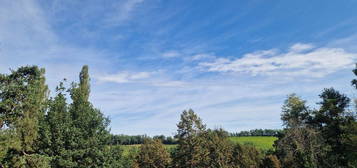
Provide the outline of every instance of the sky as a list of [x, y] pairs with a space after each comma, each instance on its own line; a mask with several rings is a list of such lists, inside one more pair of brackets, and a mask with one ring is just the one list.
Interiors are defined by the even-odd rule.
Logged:
[[46, 69], [46, 79], [53, 96], [56, 85], [64, 78], [68, 79], [67, 86], [73, 81], [77, 82], [80, 69], [84, 64], [89, 66], [91, 78], [91, 102], [107, 116], [111, 119], [111, 133], [118, 134], [174, 135], [182, 111], [192, 108], [209, 128], [223, 128], [231, 132], [260, 128], [276, 129], [283, 128], [280, 119], [281, 107], [288, 94], [295, 93], [307, 101], [310, 107], [317, 108], [318, 96], [324, 88], [333, 87], [353, 98], [357, 92], [349, 84], [354, 77], [351, 71], [357, 61], [357, 0], [298, 0], [224, 0], [220, 1], [206, 0], [91, 0], [84, 1], [66, 0], [0, 0], [0, 73], [10, 73], [9, 69], [15, 69], [20, 66], [37, 65]]

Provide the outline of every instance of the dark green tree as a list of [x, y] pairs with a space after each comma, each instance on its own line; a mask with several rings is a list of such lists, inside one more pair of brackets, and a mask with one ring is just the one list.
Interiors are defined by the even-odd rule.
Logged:
[[77, 84], [73, 83], [70, 89], [70, 93], [72, 101], [69, 107], [69, 111], [71, 118], [71, 135], [68, 137], [69, 141], [68, 145], [71, 150], [72, 148], [71, 154], [72, 160], [77, 163], [76, 167], [103, 167], [106, 160], [104, 150], [105, 152], [105, 146], [108, 142], [109, 138], [109, 132], [107, 128], [109, 123], [109, 119], [103, 116], [103, 114], [97, 109], [93, 107], [89, 100], [90, 88], [90, 80], [88, 72], [88, 66], [83, 66], [79, 76], [80, 82]]
[[[357, 167], [357, 159], [357, 100], [355, 97], [354, 102], [355, 107], [354, 109], [354, 113], [352, 113], [353, 117], [353, 118], [350, 123], [347, 127], [346, 129], [347, 131], [347, 136], [344, 143], [346, 144], [347, 154], [348, 154], [347, 158], [349, 161], [349, 165], [347, 166], [353, 167]], [[352, 83], [352, 87], [353, 85], [357, 90], [357, 79], [353, 79], [351, 83]], [[353, 69], [353, 72], [356, 78], [357, 78], [357, 63], [355, 69]]]
[[28, 66], [24, 67], [21, 67], [16, 70], [12, 70], [10, 74], [0, 74], [0, 125], [2, 129], [5, 126], [6, 131], [12, 132], [11, 135], [12, 146], [8, 146], [6, 154], [3, 162], [5, 166], [18, 167], [30, 167], [35, 165], [35, 167], [47, 167], [50, 159], [46, 156], [36, 154], [37, 149], [36, 146], [36, 142], [38, 138], [39, 128], [39, 123], [44, 117], [48, 93], [48, 90], [46, 85], [44, 76], [45, 70], [41, 69], [36, 66]]
[[[353, 79], [351, 82], [352, 86], [354, 86], [357, 90], [357, 79]], [[357, 78], [357, 63], [356, 66], [352, 71]]]
[[347, 147], [344, 141], [347, 135], [346, 129], [351, 119], [347, 114], [347, 107], [349, 106], [350, 100], [347, 96], [340, 93], [333, 88], [329, 88], [324, 90], [320, 96], [322, 100], [319, 104], [321, 105], [320, 109], [315, 111], [313, 115], [312, 123], [321, 133], [325, 142], [330, 149], [328, 153], [329, 166], [334, 167], [347, 167], [348, 160], [346, 154]]
[[66, 96], [66, 89], [62, 81], [56, 89], [57, 95], [49, 100], [48, 107], [48, 111], [46, 116], [44, 120], [40, 125], [40, 132], [39, 151], [48, 155], [52, 157], [51, 166], [54, 167], [74, 167], [76, 164], [70, 156], [72, 152], [71, 143], [69, 140], [73, 130], [72, 124], [72, 120], [70, 114], [68, 110], [68, 106]]

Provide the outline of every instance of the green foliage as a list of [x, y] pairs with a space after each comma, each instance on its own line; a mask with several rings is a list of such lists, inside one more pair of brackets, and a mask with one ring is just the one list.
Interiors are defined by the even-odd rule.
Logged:
[[[90, 80], [87, 66], [83, 66], [79, 76], [79, 83], [73, 83], [69, 89], [65, 88], [62, 81], [56, 89], [57, 94], [52, 98], [48, 99], [48, 90], [45, 82], [44, 69], [40, 69], [36, 66], [27, 66], [13, 70], [8, 74], [0, 74], [0, 167], [26, 168], [31, 167], [45, 168], [50, 167], [84, 168], [105, 167], [112, 168], [116, 167], [123, 168], [131, 167], [152, 168], [168, 167], [185, 168], [274, 168], [287, 167], [291, 168], [340, 167], [357, 167], [357, 128], [356, 113], [348, 110], [350, 99], [332, 88], [324, 90], [320, 96], [321, 100], [319, 109], [313, 110], [306, 106], [306, 102], [294, 94], [289, 95], [282, 108], [281, 119], [286, 127], [283, 131], [258, 129], [247, 132], [242, 132], [230, 135], [242, 136], [251, 135], [261, 135], [266, 137], [229, 137], [228, 133], [221, 129], [207, 129], [200, 119], [191, 109], [182, 113], [175, 138], [162, 136], [156, 136], [135, 147], [121, 146], [117, 144], [137, 144], [142, 143], [146, 136], [134, 136], [110, 135], [108, 128], [109, 120], [98, 109], [94, 108], [89, 100], [90, 94]], [[357, 90], [357, 80], [353, 79], [352, 84]], [[71, 99], [70, 104], [67, 103], [68, 92]], [[353, 72], [357, 77], [357, 65]], [[178, 145], [165, 146], [161, 143]], [[274, 140], [274, 150], [270, 149]], [[270, 137], [266, 135], [273, 135], [279, 137]]]
[[349, 123], [352, 118], [347, 115], [347, 108], [351, 100], [346, 96], [340, 93], [332, 88], [329, 89], [325, 89], [319, 97], [323, 100], [319, 103], [321, 106], [319, 110], [314, 111], [312, 120], [312, 124], [320, 131], [326, 144], [330, 149], [328, 152], [329, 165], [334, 166], [340, 166], [347, 167], [346, 152], [346, 144], [344, 144], [344, 140], [346, 137], [346, 127]]
[[[130, 168], [137, 167], [137, 163], [136, 165], [135, 162], [137, 156], [139, 152], [139, 148], [137, 147], [131, 147], [131, 149], [130, 147], [126, 153], [124, 153], [124, 154], [122, 158], [121, 157], [122, 163], [122, 167], [125, 168]], [[129, 145], [132, 146], [134, 145]], [[137, 146], [136, 144], [135, 146]]]
[[208, 162], [207, 162], [210, 167], [222, 168], [226, 168], [231, 167], [232, 159], [231, 161], [233, 150], [233, 143], [228, 138], [228, 133], [221, 129], [217, 129], [219, 130], [209, 130], [203, 135], [204, 137], [205, 142], [203, 146], [203, 148], [208, 149]]
[[283, 135], [275, 142], [276, 152], [275, 152], [281, 161], [282, 167], [303, 168], [309, 168], [318, 167], [320, 162], [322, 162], [321, 158], [325, 157], [326, 152], [326, 148], [324, 144], [323, 138], [318, 130], [309, 126], [308, 127], [311, 112], [306, 105], [305, 106], [306, 101], [302, 100], [294, 94], [289, 95], [283, 106], [281, 118], [287, 128], [284, 131]]
[[205, 141], [202, 135], [204, 134], [206, 130], [205, 125], [203, 125], [201, 120], [191, 109], [188, 111], [184, 111], [181, 115], [181, 120], [177, 125], [178, 129], [177, 132], [178, 132], [176, 136], [178, 140], [178, 145], [176, 150], [174, 153], [173, 163], [173, 167], [177, 167], [181, 168], [185, 167], [188, 168], [201, 167], [205, 167], [208, 162], [208, 158], [209, 150], [203, 147]]
[[215, 130], [205, 129], [205, 125], [202, 123], [200, 118], [191, 110], [185, 111], [181, 114], [181, 120], [178, 125], [178, 133], [176, 137], [178, 138], [178, 145], [173, 155], [173, 167], [184, 168], [190, 167], [201, 168], [211, 167], [215, 168], [254, 167], [259, 167], [262, 157], [262, 155], [255, 147], [251, 146], [236, 144], [229, 140], [228, 133], [221, 129]]
[[[0, 124], [1, 128], [5, 126], [8, 131], [12, 131], [11, 136], [13, 141], [10, 146], [6, 149], [7, 151], [3, 160], [5, 167], [6, 165], [16, 167], [30, 166], [34, 164], [42, 165], [46, 165], [44, 158], [34, 154], [36, 149], [35, 143], [38, 137], [39, 123], [44, 117], [45, 108], [47, 97], [47, 87], [45, 84], [44, 69], [40, 69], [36, 66], [28, 66], [26, 67], [20, 67], [17, 71], [12, 70], [10, 75], [0, 75]], [[17, 161], [19, 164], [13, 162]]]
[[[105, 154], [105, 146], [107, 143], [109, 133], [107, 129], [109, 122], [98, 109], [95, 109], [89, 101], [90, 86], [89, 83], [88, 67], [84, 65], [80, 74], [80, 84], [72, 84], [72, 87], [70, 89], [70, 93], [72, 100], [72, 104], [69, 105], [70, 127], [70, 133], [67, 144], [66, 144], [71, 151], [68, 152], [72, 160], [76, 163], [76, 167], [103, 167], [106, 161]], [[60, 108], [59, 113], [61, 113], [60, 111], [65, 108]]]
[[352, 150], [354, 146], [353, 139], [355, 134], [353, 130], [355, 118], [347, 109], [350, 103], [350, 99], [332, 88], [328, 89], [325, 89], [320, 96], [321, 100], [319, 110], [309, 110], [305, 105], [305, 101], [301, 100], [295, 95], [289, 97], [283, 106], [282, 119], [287, 127], [283, 134], [276, 143], [276, 153], [284, 167], [350, 167], [356, 166], [355, 159], [352, 158], [356, 156]]
[[133, 167], [148, 168], [165, 168], [169, 166], [171, 161], [170, 155], [169, 154], [159, 139], [153, 140], [147, 139], [140, 147], [139, 152], [137, 156]]
[[308, 107], [305, 105], [306, 103], [307, 102], [301, 99], [297, 96], [294, 94], [290, 94], [292, 95], [289, 95], [282, 108], [281, 120], [283, 121], [283, 124], [289, 128], [299, 127], [303, 125], [306, 121], [308, 117], [309, 113]]
[[18, 151], [14, 149], [10, 149], [7, 153], [3, 161], [5, 167], [14, 168], [49, 168], [50, 166], [50, 162], [51, 158], [44, 155], [36, 154], [27, 154], [21, 151]]
[[123, 149], [119, 146], [107, 146], [104, 151], [105, 157], [104, 155], [105, 161], [103, 167], [110, 168], [122, 168], [124, 163], [123, 158], [122, 160], [123, 153]]
[[253, 146], [248, 145], [244, 145], [236, 144], [234, 147], [232, 157], [232, 162], [235, 167], [242, 168], [258, 168], [261, 164], [263, 157], [262, 153], [259, 151]]
[[[357, 90], [357, 79], [353, 79], [351, 82], [352, 86], [354, 86]], [[352, 71], [357, 78], [357, 63], [356, 66]]]
[[279, 160], [276, 155], [268, 155], [263, 159], [262, 164], [260, 167], [263, 168], [281, 168], [281, 165]]
[[319, 167], [319, 163], [323, 162], [322, 158], [326, 157], [326, 151], [323, 143], [323, 139], [320, 133], [314, 129], [306, 128], [291, 128], [285, 130], [284, 136], [278, 139], [275, 144], [276, 148], [275, 152], [281, 161], [282, 167], [301, 168], [310, 168]]
[[66, 99], [66, 90], [62, 83], [56, 88], [57, 94], [54, 98], [48, 99], [47, 96], [48, 92], [45, 83], [44, 70], [34, 66], [22, 67], [8, 75], [0, 74], [0, 125], [1, 129], [0, 140], [1, 145], [0, 160], [5, 167], [112, 167], [116, 167], [121, 164], [122, 149], [107, 147], [109, 134], [108, 127], [109, 121], [99, 110], [94, 108], [88, 99], [90, 91], [88, 67], [84, 66], [80, 74], [80, 80], [79, 84], [73, 83], [71, 88], [68, 90], [71, 96], [72, 102], [69, 106]]

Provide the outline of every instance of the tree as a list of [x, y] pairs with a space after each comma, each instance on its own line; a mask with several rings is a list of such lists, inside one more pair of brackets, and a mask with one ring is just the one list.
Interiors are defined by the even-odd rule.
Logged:
[[97, 109], [95, 109], [89, 100], [90, 88], [90, 80], [87, 66], [83, 66], [82, 70], [79, 76], [80, 80], [79, 84], [73, 83], [71, 87], [68, 91], [73, 102], [69, 105], [67, 104], [66, 95], [66, 89], [61, 81], [60, 85], [56, 89], [57, 95], [49, 100], [49, 107], [48, 112], [42, 125], [41, 124], [40, 148], [40, 152], [44, 153], [52, 157], [51, 166], [54, 167], [111, 167], [120, 163], [115, 160], [121, 157], [121, 149], [107, 145], [109, 141], [109, 132], [107, 128], [110, 121]]
[[[352, 166], [357, 167], [357, 160], [354, 158], [357, 158], [357, 120], [357, 99], [354, 99], [355, 107], [355, 113], [351, 115], [354, 115], [354, 117], [349, 124], [346, 129], [347, 131], [347, 137], [345, 138], [345, 142], [348, 156], [347, 157], [349, 161], [349, 165], [347, 166], [354, 167]], [[351, 82], [353, 87], [354, 86], [357, 90], [357, 79], [353, 79]], [[355, 69], [352, 71], [357, 78], [357, 63]]]
[[[123, 149], [119, 146], [110, 145], [106, 147], [104, 151], [105, 162], [103, 166], [103, 167], [108, 168], [126, 168], [125, 162], [122, 156], [123, 156]], [[130, 167], [129, 165], [128, 167]]]
[[[248, 166], [254, 165], [258, 166], [260, 162], [259, 153], [254, 147], [245, 147], [244, 150], [239, 151], [235, 146], [228, 138], [228, 133], [222, 129], [217, 129], [213, 130], [209, 129], [207, 130], [199, 117], [191, 110], [185, 111], [181, 114], [181, 121], [177, 124], [178, 128], [178, 133], [176, 136], [178, 140], [178, 145], [176, 149], [173, 154], [173, 167], [184, 168], [204, 168], [208, 167], [217, 168], [231, 168], [236, 167], [240, 165]], [[240, 159], [245, 158], [245, 162], [241, 164]]]
[[320, 109], [315, 111], [312, 120], [313, 125], [320, 131], [326, 144], [330, 147], [328, 154], [329, 159], [331, 167], [338, 166], [347, 167], [346, 152], [346, 144], [343, 142], [347, 135], [345, 127], [346, 128], [352, 119], [348, 116], [346, 110], [351, 100], [345, 95], [341, 94], [333, 88], [329, 88], [324, 90], [320, 96], [322, 100], [319, 104], [321, 105]]
[[44, 117], [47, 98], [48, 93], [44, 75], [45, 70], [41, 69], [36, 66], [28, 66], [24, 67], [20, 67], [16, 71], [12, 69], [11, 74], [7, 75], [4, 74], [0, 75], [0, 127], [9, 130], [14, 133], [12, 141], [14, 146], [9, 147], [5, 157], [3, 161], [5, 166], [8, 165], [12, 167], [21, 167], [35, 165], [38, 167], [47, 167], [49, 158], [48, 157], [36, 154], [36, 147], [35, 143], [38, 137], [39, 127], [39, 123]]
[[153, 140], [148, 139], [144, 141], [144, 142], [140, 147], [139, 152], [136, 158], [134, 165], [141, 168], [166, 168], [170, 165], [171, 159], [169, 154], [159, 139]]
[[282, 120], [284, 125], [289, 128], [300, 127], [305, 123], [309, 115], [309, 111], [307, 106], [305, 105], [306, 103], [307, 102], [301, 99], [295, 94], [290, 94], [292, 95], [289, 95], [284, 104], [282, 108], [281, 120]]
[[106, 158], [104, 156], [105, 146], [109, 138], [109, 132], [107, 129], [109, 121], [98, 109], [95, 109], [89, 101], [90, 87], [90, 80], [88, 72], [88, 66], [83, 66], [79, 76], [80, 82], [77, 84], [73, 83], [70, 89], [70, 93], [72, 101], [69, 107], [69, 111], [71, 118], [71, 134], [69, 138], [69, 148], [72, 149], [71, 154], [72, 159], [77, 163], [76, 167], [103, 167]]
[[181, 119], [177, 126], [178, 128], [176, 136], [178, 140], [178, 144], [177, 148], [174, 153], [173, 162], [173, 167], [184, 168], [192, 168], [207, 167], [209, 160], [209, 156], [208, 158], [209, 153], [208, 149], [202, 147], [205, 142], [204, 138], [202, 136], [206, 130], [206, 126], [202, 122], [200, 118], [191, 110], [185, 111], [181, 114]]
[[281, 162], [282, 167], [302, 168], [313, 167], [318, 167], [320, 161], [325, 155], [325, 150], [323, 144], [323, 139], [320, 132], [314, 128], [308, 125], [309, 123], [311, 111], [306, 105], [306, 101], [302, 100], [294, 94], [289, 95], [282, 108], [281, 118], [286, 128], [283, 133], [275, 143], [276, 154], [279, 158]]
[[208, 149], [209, 154], [208, 156], [209, 158], [207, 163], [209, 167], [216, 168], [229, 168], [233, 166], [232, 163], [232, 157], [234, 144], [228, 139], [228, 133], [222, 129], [210, 130], [209, 128], [206, 133], [202, 135], [204, 139], [205, 143], [203, 144], [203, 148]]
[[323, 159], [326, 157], [326, 151], [323, 139], [320, 133], [316, 130], [311, 128], [303, 127], [296, 128], [292, 128], [286, 129], [282, 137], [277, 140], [274, 145], [276, 149], [275, 152], [281, 162], [282, 167], [291, 168], [313, 168], [322, 166], [324, 161]]
[[248, 145], [235, 144], [234, 149], [233, 147], [232, 159], [233, 167], [242, 168], [257, 168], [261, 165], [262, 157], [262, 153], [255, 148], [254, 146]]
[[281, 168], [281, 165], [279, 160], [276, 155], [268, 155], [263, 159], [262, 164], [260, 167], [263, 168]]
[[53, 158], [51, 162], [51, 167], [72, 167], [76, 165], [76, 164], [69, 155], [71, 154], [70, 142], [68, 137], [70, 137], [72, 132], [72, 120], [70, 114], [68, 110], [68, 106], [66, 96], [66, 89], [62, 81], [56, 89], [57, 95], [49, 100], [48, 107], [48, 111], [43, 122], [40, 125], [40, 133], [39, 148], [39, 152], [45, 153]]
[[[351, 82], [352, 86], [354, 86], [357, 90], [357, 79], [353, 79]], [[357, 63], [356, 66], [352, 71], [356, 77], [357, 75]]]

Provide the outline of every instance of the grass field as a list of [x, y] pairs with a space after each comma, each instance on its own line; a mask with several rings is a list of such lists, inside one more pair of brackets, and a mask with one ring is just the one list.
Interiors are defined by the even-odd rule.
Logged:
[[276, 137], [264, 136], [248, 136], [246, 137], [230, 137], [230, 141], [231, 140], [234, 142], [242, 144], [250, 144], [254, 146], [259, 149], [264, 150], [268, 150], [273, 148], [274, 141], [278, 139]]
[[[237, 143], [244, 144], [248, 144], [252, 145], [261, 150], [263, 150], [265, 151], [273, 148], [273, 146], [272, 146], [275, 140], [277, 140], [277, 138], [276, 137], [262, 136], [249, 136], [247, 137], [230, 137], [229, 139], [234, 142]], [[139, 145], [123, 145], [124, 154], [128, 154], [130, 150], [136, 150], [141, 146]], [[165, 146], [168, 150], [176, 147], [176, 145], [165, 145]]]

